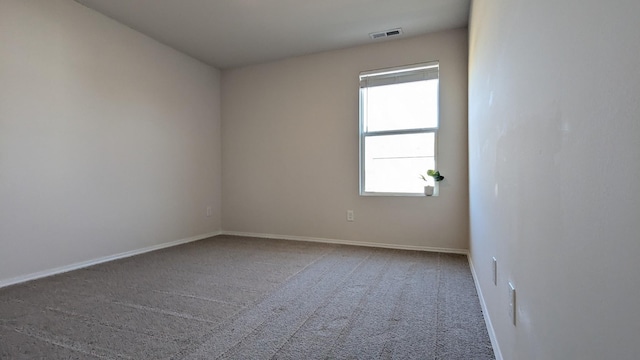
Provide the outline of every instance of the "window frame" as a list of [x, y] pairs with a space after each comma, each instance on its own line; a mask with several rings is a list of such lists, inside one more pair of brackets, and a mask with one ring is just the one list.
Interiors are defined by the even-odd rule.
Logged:
[[[407, 193], [405, 192], [377, 192], [365, 191], [365, 170], [366, 138], [372, 136], [401, 135], [434, 133], [434, 168], [437, 169], [438, 159], [438, 134], [440, 126], [440, 65], [438, 60], [428, 62], [396, 67], [361, 72], [359, 76], [360, 81], [359, 92], [359, 196], [401, 196], [405, 197], [420, 196], [425, 196], [424, 192]], [[437, 92], [437, 104], [436, 127], [385, 130], [365, 132], [364, 103], [363, 90], [369, 86], [362, 86], [363, 78], [374, 78], [377, 76], [398, 73], [416, 73], [422, 69], [430, 69], [435, 67], [437, 70], [438, 87]]]

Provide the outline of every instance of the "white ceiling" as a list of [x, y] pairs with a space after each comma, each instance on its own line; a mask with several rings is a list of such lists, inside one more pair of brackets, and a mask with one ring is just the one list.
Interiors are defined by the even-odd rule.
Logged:
[[463, 27], [468, 23], [470, 0], [75, 0], [157, 40], [213, 66], [223, 69], [264, 62], [294, 56], [360, 45], [384, 40], [371, 40], [368, 33], [402, 27], [404, 34], [390, 39], [413, 36], [448, 29]]

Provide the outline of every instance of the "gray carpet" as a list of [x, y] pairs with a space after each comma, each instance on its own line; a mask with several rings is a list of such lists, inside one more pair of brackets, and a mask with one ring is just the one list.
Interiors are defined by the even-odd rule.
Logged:
[[494, 359], [493, 353], [466, 257], [456, 255], [226, 236], [213, 238], [0, 289], [0, 359], [11, 359]]

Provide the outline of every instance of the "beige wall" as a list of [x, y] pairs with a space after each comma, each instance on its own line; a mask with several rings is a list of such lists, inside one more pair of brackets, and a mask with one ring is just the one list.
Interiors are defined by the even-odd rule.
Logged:
[[[467, 113], [467, 29], [461, 29], [419, 37], [294, 58], [276, 62], [224, 71], [222, 75], [223, 161], [223, 227], [225, 231], [318, 238], [406, 246], [464, 249], [468, 248]], [[358, 192], [358, 74], [363, 71], [422, 62], [440, 60], [441, 96], [441, 130], [439, 134], [439, 168], [446, 177], [439, 197], [361, 197]], [[346, 222], [346, 209], [355, 210], [355, 222]]]
[[[473, 3], [470, 31], [469, 94], [469, 141], [471, 229], [471, 255], [503, 359], [638, 359], [640, 352], [640, 191], [640, 76], [639, 66], [640, 2], [633, 0], [608, 2], [593, 0], [555, 1], [478, 0]], [[511, 280], [517, 289], [517, 325], [513, 327], [508, 316], [507, 284]], [[490, 260], [493, 255], [498, 259], [498, 286], [493, 286]]]
[[[103, 257], [214, 232], [220, 229], [220, 135], [219, 72], [69, 0], [1, 0], [0, 5], [0, 286], [21, 277]], [[213, 206], [213, 217], [205, 217], [205, 206]]]

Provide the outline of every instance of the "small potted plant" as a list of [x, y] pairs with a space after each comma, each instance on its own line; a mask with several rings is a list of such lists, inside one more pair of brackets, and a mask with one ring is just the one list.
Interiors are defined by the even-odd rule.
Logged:
[[[429, 181], [427, 177], [432, 177], [434, 180], [434, 184], [443, 180], [444, 176], [441, 175], [439, 171], [431, 169], [427, 171], [427, 175], [426, 176], [421, 174], [420, 178], [429, 184]], [[435, 186], [430, 185], [426, 185], [425, 187], [424, 185], [424, 191], [426, 196], [431, 196], [433, 195]]]

